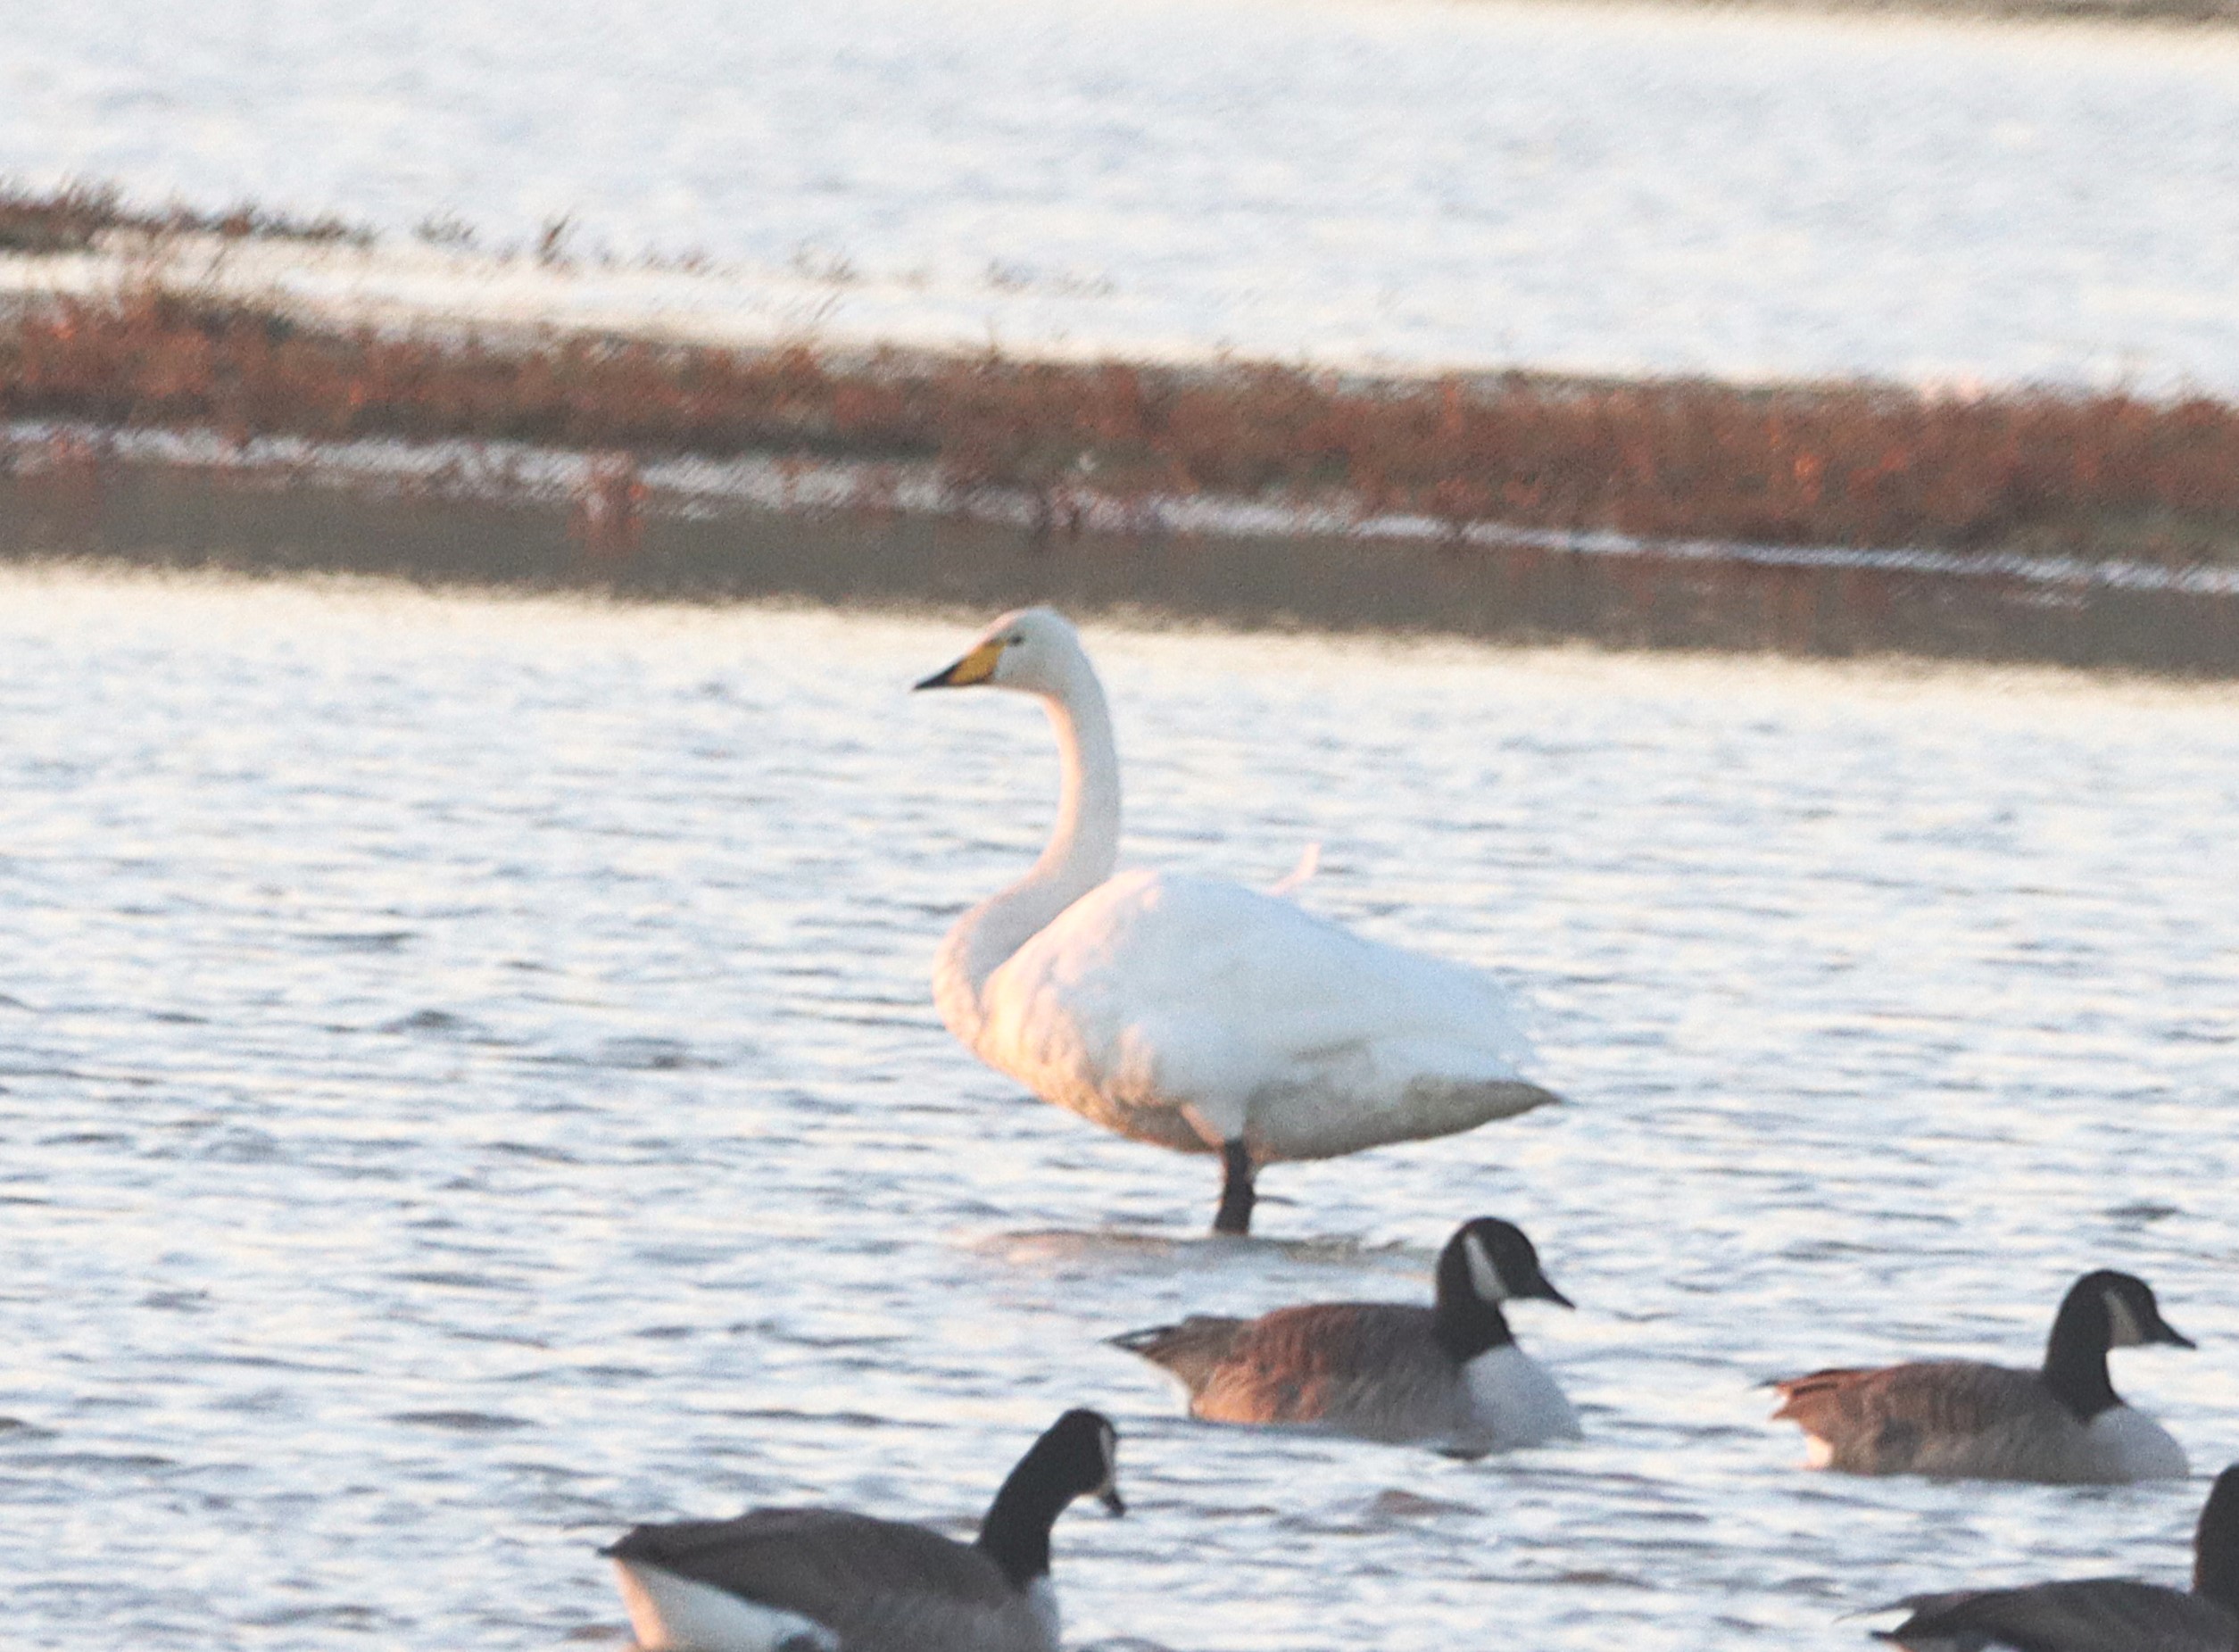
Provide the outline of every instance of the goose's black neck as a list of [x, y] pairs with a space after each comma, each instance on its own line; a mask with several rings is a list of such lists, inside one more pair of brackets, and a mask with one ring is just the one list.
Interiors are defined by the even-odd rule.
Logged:
[[1013, 1586], [1023, 1590], [1037, 1578], [1047, 1576], [1050, 1568], [1050, 1533], [1057, 1519], [1074, 1497], [1037, 1451], [1030, 1451], [1013, 1470], [999, 1491], [984, 1517], [975, 1546], [998, 1565]]
[[2226, 1469], [2218, 1478], [2202, 1514], [2195, 1538], [2194, 1591], [2239, 1614], [2239, 1465]]
[[1465, 1258], [1456, 1247], [1451, 1247], [1441, 1258], [1435, 1298], [1433, 1333], [1439, 1345], [1457, 1362], [1465, 1362], [1492, 1349], [1513, 1343], [1513, 1338], [1500, 1306], [1480, 1297], [1472, 1287]]
[[2051, 1332], [2041, 1375], [2048, 1389], [2080, 1422], [2086, 1423], [2122, 1402], [2110, 1383], [2107, 1360], [2113, 1332], [2104, 1291], [2079, 1287], [2071, 1291], [2061, 1306]]

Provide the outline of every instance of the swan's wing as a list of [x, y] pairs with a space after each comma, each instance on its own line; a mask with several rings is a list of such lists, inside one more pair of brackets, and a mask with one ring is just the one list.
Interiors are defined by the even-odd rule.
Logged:
[[[1089, 1114], [1196, 1108], [1225, 1139], [1249, 1120], [1255, 1148], [1269, 1158], [1312, 1157], [1462, 1128], [1552, 1099], [1519, 1077], [1530, 1049], [1506, 993], [1479, 971], [1363, 938], [1283, 901], [1224, 881], [1140, 872], [1118, 876], [1076, 901], [988, 978], [981, 1052], [1046, 1096]], [[1116, 1117], [1101, 1121], [1132, 1133], [1149, 1133]]]
[[1992, 1645], [2032, 1652], [2225, 1652], [2239, 1642], [2239, 1618], [2210, 1598], [2125, 1579], [2094, 1579], [2046, 1583], [2022, 1588], [1916, 1597], [1898, 1603], [1912, 1615], [1882, 1637], [1905, 1646]]

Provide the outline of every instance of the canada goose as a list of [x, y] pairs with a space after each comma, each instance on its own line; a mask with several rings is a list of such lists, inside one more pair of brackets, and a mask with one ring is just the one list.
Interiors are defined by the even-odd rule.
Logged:
[[1783, 1400], [1773, 1418], [1794, 1418], [1807, 1434], [1809, 1465], [1860, 1474], [1912, 1474], [2056, 1482], [2118, 1482], [2187, 1475], [2190, 1467], [2182, 1448], [2160, 1425], [2120, 1400], [2109, 1382], [2108, 1349], [2158, 1342], [2189, 1349], [2195, 1345], [2162, 1320], [2152, 1289], [2131, 1274], [2104, 1269], [2084, 1275], [2069, 1289], [2054, 1320], [2043, 1367], [2033, 1372], [1973, 1361], [1928, 1361], [1877, 1368], [1835, 1368], [1772, 1383]]
[[1125, 1511], [1115, 1484], [1116, 1431], [1094, 1410], [1065, 1413], [1032, 1447], [1003, 1482], [972, 1546], [964, 1545], [925, 1528], [829, 1508], [762, 1508], [733, 1519], [639, 1526], [609, 1548], [637, 1641], [648, 1652], [1057, 1652], [1059, 1615], [1049, 1578], [1050, 1527], [1075, 1497], [1096, 1494], [1115, 1515]]
[[1063, 768], [1059, 814], [1049, 843], [1027, 876], [970, 910], [950, 930], [933, 965], [934, 998], [946, 1025], [976, 1055], [1046, 1099], [1121, 1134], [1181, 1151], [1220, 1153], [1225, 1175], [1215, 1231], [1248, 1232], [1258, 1166], [1464, 1131], [1557, 1099], [1518, 1075], [1527, 1050], [1505, 993], [1477, 971], [1364, 939], [1305, 912], [1288, 899], [1215, 879], [1138, 870], [1115, 876], [1121, 818], [1121, 776], [1105, 694], [1074, 627], [1057, 611], [1037, 607], [1005, 615], [959, 660], [916, 685], [920, 690], [986, 685], [1039, 695], [1055, 728]]
[[1914, 1652], [1983, 1652], [1991, 1648], [2019, 1648], [2019, 1652], [2233, 1652], [2239, 1645], [2239, 1465], [2218, 1475], [2196, 1527], [2193, 1589], [2190, 1592], [2114, 1577], [2059, 1581], [2008, 1589], [1957, 1591], [1913, 1597], [1895, 1604], [1911, 1615], [1895, 1629], [1876, 1633]]
[[1383, 1442], [1433, 1442], [1455, 1456], [1467, 1456], [1580, 1436], [1577, 1415], [1552, 1378], [1515, 1345], [1500, 1304], [1531, 1298], [1572, 1307], [1544, 1276], [1530, 1241], [1509, 1222], [1481, 1216], [1462, 1226], [1444, 1248], [1437, 1264], [1434, 1307], [1427, 1308], [1392, 1303], [1329, 1303], [1288, 1307], [1252, 1320], [1204, 1316], [1111, 1338], [1111, 1342], [1170, 1371], [1190, 1389], [1191, 1415], [1207, 1421], [1265, 1424], [1313, 1424]]

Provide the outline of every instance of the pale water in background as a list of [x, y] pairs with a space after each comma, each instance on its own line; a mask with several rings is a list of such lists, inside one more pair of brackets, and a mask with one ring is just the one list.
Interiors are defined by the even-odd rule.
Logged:
[[[1119, 1418], [1131, 1517], [1068, 1516], [1057, 1551], [1074, 1640], [1215, 1649], [1862, 1648], [1853, 1607], [1963, 1580], [2121, 1569], [2177, 1582], [2204, 1482], [2100, 1490], [1852, 1481], [1803, 1474], [1795, 1431], [1765, 1425], [1764, 1376], [1912, 1350], [2034, 1356], [2069, 1278], [2094, 1265], [2141, 1271], [2201, 1350], [2119, 1356], [2117, 1385], [2168, 1420], [2206, 1472], [2239, 1455], [2239, 1153], [2233, 1149], [2239, 698], [2111, 679], [1090, 630], [1115, 701], [1132, 800], [1128, 858], [1272, 880], [1317, 839], [1327, 868], [1303, 899], [1381, 936], [1495, 968], [1538, 1000], [1543, 1076], [1576, 1104], [1459, 1138], [1267, 1174], [1260, 1241], [1208, 1242], [1213, 1166], [1110, 1138], [975, 1066], [936, 1025], [924, 974], [951, 917], [1024, 867], [1049, 818], [1055, 767], [1039, 713], [1012, 697], [907, 695], [974, 624], [7, 572], [0, 591], [0, 1503], [9, 1643], [28, 1648], [550, 1648], [618, 1637], [620, 1613], [595, 1547], [634, 1521], [823, 1498], [966, 1528], [1019, 1449], [1063, 1406], [1099, 1404]], [[1193, 1426], [1165, 1379], [1097, 1340], [1172, 1315], [1361, 1294], [1423, 1299], [1430, 1253], [1462, 1216], [1517, 1218], [1580, 1310], [1513, 1316], [1585, 1411], [1587, 1442], [1462, 1465], [1422, 1452]]]
[[713, 279], [583, 270], [562, 281], [395, 261], [281, 270], [237, 250], [228, 267], [252, 288], [469, 313], [855, 341], [1198, 358], [1221, 349], [1289, 361], [2013, 380], [2239, 391], [2239, 39], [2227, 30], [2110, 25], [1992, 25], [1779, 12], [1389, 0], [130, 0], [95, 5], [0, 0], [0, 172], [46, 184], [74, 174], [116, 180], [140, 198], [338, 212], [392, 232], [451, 215], [518, 246], [568, 216], [574, 253], [704, 251], [730, 267]]

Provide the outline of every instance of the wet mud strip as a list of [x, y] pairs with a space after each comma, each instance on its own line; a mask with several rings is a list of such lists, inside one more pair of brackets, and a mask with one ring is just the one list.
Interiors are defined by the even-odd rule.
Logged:
[[337, 571], [446, 585], [604, 593], [624, 598], [709, 601], [783, 600], [829, 605], [994, 610], [1025, 602], [1231, 627], [1417, 633], [1513, 642], [1580, 640], [1617, 647], [1764, 652], [1826, 658], [1876, 654], [2125, 668], [2186, 676], [2239, 677], [2239, 592], [2153, 589], [1970, 574], [1351, 536], [1039, 531], [955, 515], [859, 509], [785, 511], [740, 504], [601, 519], [583, 495], [521, 499], [443, 496], [393, 487], [286, 482], [198, 465], [111, 460], [100, 464], [0, 474], [0, 556], [8, 560], [96, 559], [153, 568], [215, 569], [264, 575]]

